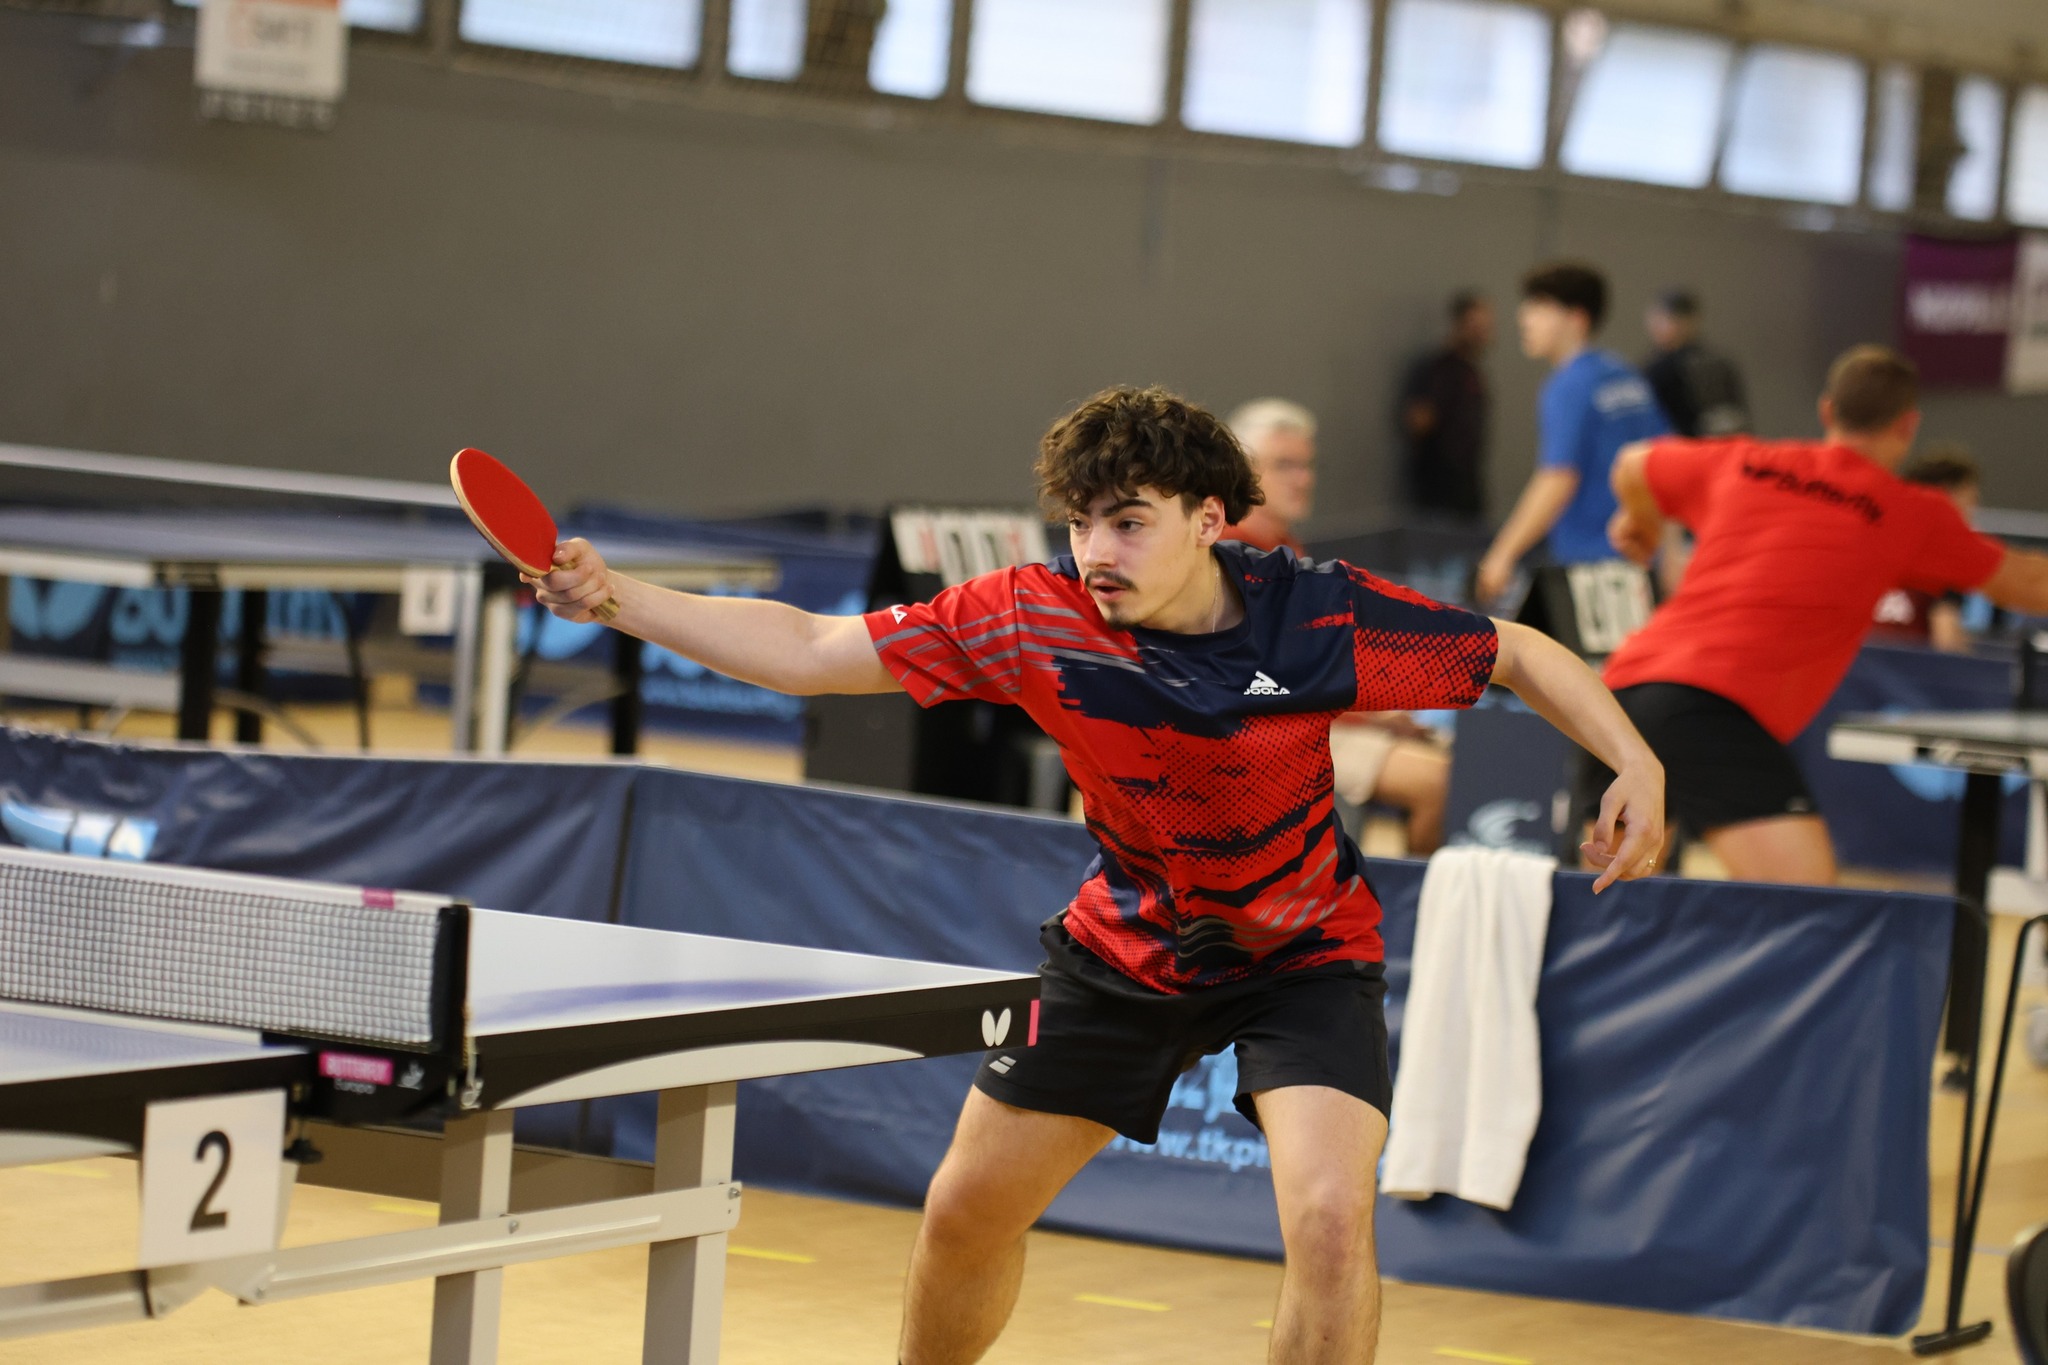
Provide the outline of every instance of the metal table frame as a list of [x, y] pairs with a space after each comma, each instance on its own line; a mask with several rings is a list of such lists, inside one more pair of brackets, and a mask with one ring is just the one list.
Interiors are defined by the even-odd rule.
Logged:
[[[457, 600], [451, 714], [457, 749], [500, 755], [509, 742], [520, 586], [516, 571], [498, 561], [479, 537], [476, 556], [462, 564], [423, 559], [278, 561], [225, 552], [217, 559], [197, 560], [61, 551], [44, 544], [0, 541], [0, 565], [11, 575], [120, 587], [186, 589], [190, 605], [180, 655], [176, 737], [202, 741], [208, 737], [216, 698], [217, 643], [225, 591], [246, 592], [236, 663], [237, 691], [260, 694], [263, 678], [265, 592], [296, 589], [397, 594], [420, 567], [450, 570], [457, 576]], [[642, 551], [621, 556], [613, 567], [659, 585], [688, 590], [774, 586], [778, 572], [769, 561], [693, 559]], [[612, 752], [634, 753], [639, 729], [640, 642], [619, 634], [613, 655]], [[237, 740], [260, 740], [260, 716], [244, 711], [238, 721]]]
[[[1997, 858], [2004, 776], [2021, 774], [2038, 788], [2048, 780], [2048, 712], [1996, 711], [1841, 717], [1828, 731], [1827, 752], [1836, 760], [1885, 764], [1928, 764], [1961, 771], [1967, 776], [1960, 813], [1955, 881], [1956, 905], [1943, 1047], [1963, 1060], [1964, 1108], [1946, 1317], [1941, 1329], [1913, 1338], [1914, 1354], [1929, 1355], [1958, 1349], [1986, 1338], [1991, 1322], [1963, 1323], [1962, 1310], [2013, 1018], [2013, 999], [2009, 994], [1980, 1144], [1972, 1143], [1982, 1052], [1982, 1016], [1989, 950], [1989, 886]], [[2036, 921], [2029, 922], [2020, 939], [2021, 953]], [[2018, 982], [2019, 958], [2015, 957], [2013, 981]]]

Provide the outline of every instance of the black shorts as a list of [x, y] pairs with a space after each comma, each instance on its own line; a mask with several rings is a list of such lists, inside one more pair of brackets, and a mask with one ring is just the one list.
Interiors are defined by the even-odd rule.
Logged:
[[1091, 1119], [1143, 1144], [1155, 1143], [1175, 1080], [1202, 1057], [1235, 1045], [1239, 1086], [1234, 1105], [1248, 1120], [1259, 1123], [1250, 1095], [1289, 1085], [1321, 1085], [1344, 1091], [1387, 1113], [1391, 1086], [1383, 1003], [1386, 987], [1382, 963], [1347, 962], [1303, 969], [1183, 994], [1155, 992], [1127, 979], [1074, 940], [1057, 917], [1041, 933], [1049, 958], [1040, 968], [1041, 996], [1035, 1045], [990, 1049], [977, 1073], [975, 1085], [993, 1098], [1019, 1108]]
[[[1791, 752], [1737, 703], [1702, 689], [1680, 684], [1648, 683], [1619, 689], [1614, 695], [1665, 768], [1667, 817], [1672, 824], [1695, 836], [1728, 826], [1761, 819], [1818, 813], [1816, 805]], [[1581, 817], [1594, 820], [1614, 772], [1589, 755], [1582, 755], [1578, 784], [1578, 804]]]

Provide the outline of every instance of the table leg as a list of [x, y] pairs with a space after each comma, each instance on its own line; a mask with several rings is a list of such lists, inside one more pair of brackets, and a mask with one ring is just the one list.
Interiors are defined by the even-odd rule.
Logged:
[[[438, 1221], [444, 1224], [500, 1216], [508, 1212], [513, 1150], [513, 1110], [494, 1110], [448, 1119], [445, 1128]], [[496, 1359], [503, 1271], [495, 1268], [438, 1277], [435, 1284], [430, 1365], [488, 1365]]]
[[188, 610], [181, 648], [181, 683], [177, 724], [177, 739], [204, 741], [209, 739], [215, 688], [223, 593], [218, 589], [196, 588], [188, 589]]
[[614, 649], [613, 668], [618, 691], [611, 703], [612, 738], [611, 751], [613, 755], [628, 756], [636, 754], [642, 717], [641, 681], [644, 645], [641, 640], [622, 631], [614, 631]]
[[[267, 593], [259, 590], [245, 590], [241, 596], [241, 616], [237, 650], [236, 689], [254, 696], [265, 696], [267, 691], [264, 656], [267, 621]], [[263, 716], [254, 710], [237, 710], [235, 720], [235, 738], [239, 743], [260, 744], [263, 738]]]
[[[645, 1365], [715, 1365], [718, 1356], [728, 1237], [724, 1233], [651, 1244], [642, 1355]], [[729, 1082], [662, 1092], [659, 1098], [653, 1183], [656, 1192], [724, 1183], [731, 1181], [737, 1084]]]
[[478, 674], [476, 751], [488, 755], [503, 755], [509, 746], [512, 717], [510, 713], [511, 691], [516, 659], [518, 605], [515, 594], [508, 589], [489, 590], [483, 602]]
[[[1955, 888], [1958, 898], [1987, 909], [1988, 887], [1997, 854], [2003, 803], [2002, 782], [1998, 774], [1968, 773], [1961, 811]], [[1957, 915], [1952, 937], [1949, 997], [1944, 1039], [1944, 1049], [1957, 1057], [1968, 1056], [1981, 1028], [1986, 954], [1988, 949], [1983, 922], [1974, 915]]]
[[452, 747], [458, 751], [473, 751], [476, 746], [475, 710], [478, 646], [484, 579], [482, 568], [473, 567], [462, 572], [458, 578], [457, 609], [450, 675], [450, 714]]

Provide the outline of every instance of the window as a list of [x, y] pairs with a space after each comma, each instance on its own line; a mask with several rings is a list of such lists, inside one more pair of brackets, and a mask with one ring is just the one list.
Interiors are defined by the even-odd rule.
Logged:
[[1955, 100], [1955, 129], [1965, 151], [1951, 171], [1947, 197], [1948, 211], [1960, 218], [1981, 220], [1993, 218], [1998, 208], [1999, 172], [2004, 131], [2005, 93], [1997, 83], [1983, 76], [1967, 76], [1957, 81]]
[[969, 46], [968, 95], [975, 103], [1132, 123], [1155, 123], [1163, 115], [1170, 0], [977, 0]]
[[2021, 95], [2015, 112], [2007, 185], [2007, 213], [2014, 221], [2048, 228], [2048, 86], [2036, 85], [2027, 88]]
[[[350, 26], [396, 32], [416, 32], [420, 26], [423, 0], [342, 0], [342, 14]], [[181, 4], [196, 8], [201, 0], [177, 0]]]
[[1355, 145], [1363, 136], [1369, 18], [1366, 0], [1193, 0], [1183, 118], [1187, 126], [1204, 131], [1342, 146]]
[[414, 32], [420, 27], [423, 0], [344, 0], [343, 8], [344, 16], [352, 26], [402, 32]]
[[1560, 155], [1564, 168], [1575, 173], [1694, 188], [1704, 186], [1711, 176], [1732, 49], [1726, 40], [1670, 29], [1618, 23], [1586, 71], [1569, 122]]
[[1525, 168], [1540, 165], [1544, 155], [1551, 51], [1551, 21], [1539, 11], [1491, 0], [1394, 0], [1388, 14], [1378, 140], [1388, 150], [1413, 155]]
[[1798, 48], [1759, 46], [1746, 52], [1732, 89], [1732, 117], [1722, 161], [1722, 184], [1738, 193], [1839, 204], [1853, 204], [1858, 196], [1868, 84], [1863, 66], [1847, 57]]
[[801, 72], [804, 63], [808, 0], [732, 0], [729, 15], [727, 69], [735, 75], [772, 80], [792, 80]]
[[1911, 206], [1916, 172], [1919, 77], [1915, 70], [1899, 63], [1886, 66], [1877, 79], [1877, 111], [1874, 147], [1869, 168], [1868, 199], [1875, 208], [1902, 212]]
[[460, 34], [464, 41], [581, 57], [678, 68], [695, 63], [700, 48], [700, 0], [609, 0], [601, 7], [574, 0], [463, 0], [460, 9]]
[[951, 36], [952, 0], [889, 0], [871, 55], [868, 77], [873, 88], [884, 93], [932, 99], [945, 91], [948, 75]]

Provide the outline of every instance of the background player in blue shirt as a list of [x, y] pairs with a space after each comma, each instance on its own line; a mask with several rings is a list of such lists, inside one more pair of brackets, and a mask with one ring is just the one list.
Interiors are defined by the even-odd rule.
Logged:
[[1524, 354], [1554, 366], [1539, 400], [1539, 466], [1478, 567], [1475, 592], [1482, 605], [1500, 598], [1524, 555], [1545, 540], [1552, 562], [1569, 564], [1614, 558], [1605, 527], [1618, 508], [1609, 483], [1614, 458], [1623, 446], [1668, 434], [1670, 428], [1643, 376], [1615, 353], [1590, 344], [1605, 318], [1608, 290], [1603, 276], [1587, 266], [1565, 263], [1542, 267], [1526, 278], [1518, 318]]

